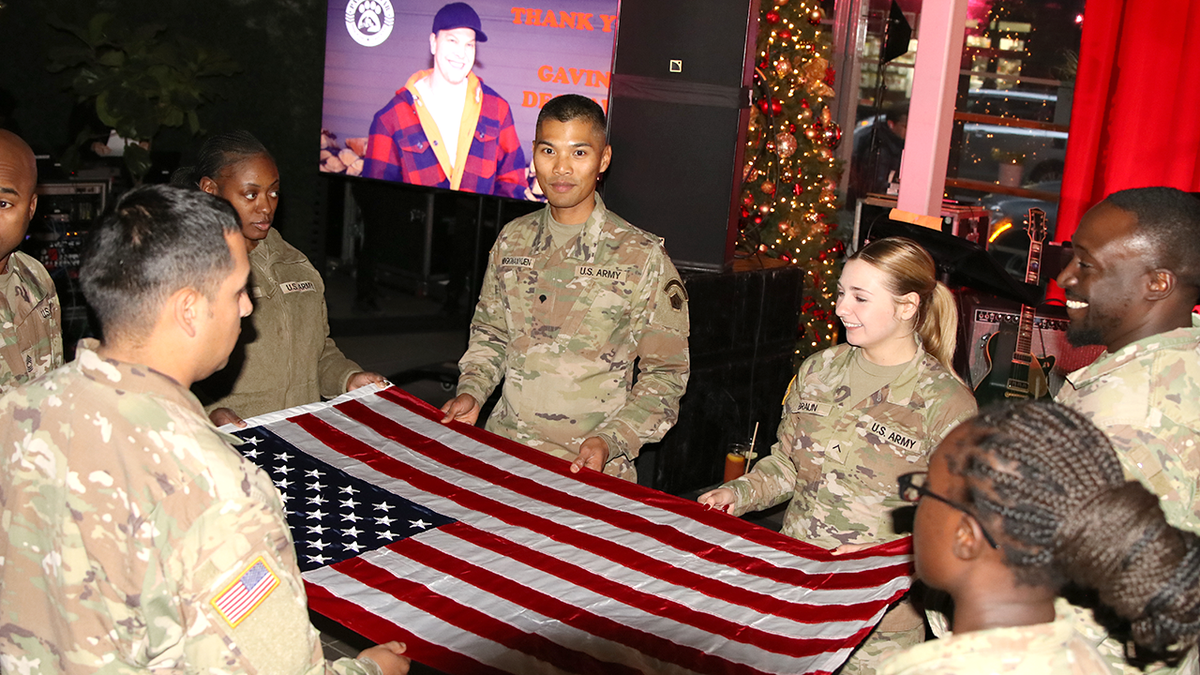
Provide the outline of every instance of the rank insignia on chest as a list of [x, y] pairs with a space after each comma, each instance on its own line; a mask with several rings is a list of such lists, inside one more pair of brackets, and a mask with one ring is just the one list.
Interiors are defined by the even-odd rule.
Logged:
[[677, 311], [682, 309], [687, 300], [687, 295], [686, 290], [680, 280], [676, 279], [672, 279], [665, 284], [664, 292], [668, 297], [671, 307]]

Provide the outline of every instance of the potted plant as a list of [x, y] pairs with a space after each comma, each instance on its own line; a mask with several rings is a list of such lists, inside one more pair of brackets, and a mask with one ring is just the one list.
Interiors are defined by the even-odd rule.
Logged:
[[97, 13], [82, 27], [54, 19], [48, 20], [52, 27], [72, 35], [75, 39], [51, 52], [49, 71], [69, 75], [68, 89], [76, 94], [80, 103], [94, 105], [96, 116], [106, 128], [102, 130], [84, 129], [62, 159], [68, 167], [78, 166], [80, 149], [98, 136], [108, 136], [112, 132], [125, 143], [123, 148], [124, 162], [135, 182], [139, 184], [151, 165], [149, 146], [162, 127], [186, 127], [193, 136], [203, 131], [196, 110], [219, 95], [213, 81], [235, 74], [239, 69], [235, 61], [222, 50], [205, 47], [188, 38], [165, 34], [166, 27], [154, 24], [131, 26], [111, 13]]

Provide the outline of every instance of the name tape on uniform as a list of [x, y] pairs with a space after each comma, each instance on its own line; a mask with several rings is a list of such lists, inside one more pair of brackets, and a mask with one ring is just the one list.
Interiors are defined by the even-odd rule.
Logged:
[[827, 402], [823, 402], [807, 400], [802, 400], [797, 403], [796, 409], [792, 412], [812, 414], [823, 417], [828, 416], [832, 410], [832, 404]]
[[621, 282], [625, 282], [627, 278], [627, 272], [617, 269], [598, 267], [586, 265], [577, 266], [576, 275], [580, 276]]
[[283, 293], [303, 292], [316, 290], [316, 284], [311, 281], [296, 281], [292, 282], [284, 282], [279, 285]]
[[533, 260], [531, 257], [511, 256], [502, 257], [501, 266], [510, 267], [532, 267]]

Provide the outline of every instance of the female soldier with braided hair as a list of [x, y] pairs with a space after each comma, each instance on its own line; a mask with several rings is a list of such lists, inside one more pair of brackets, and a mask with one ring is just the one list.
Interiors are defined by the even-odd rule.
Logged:
[[990, 408], [952, 431], [930, 459], [929, 472], [901, 475], [900, 496], [918, 503], [914, 531], [917, 573], [928, 585], [949, 592], [955, 603], [954, 635], [919, 645], [885, 663], [881, 671], [889, 675], [999, 673], [1092, 675], [1111, 673], [1111, 668], [1074, 629], [1072, 617], [1056, 619], [1055, 598], [1068, 582], [1097, 592], [1100, 601], [1129, 623], [1137, 647], [1165, 656], [1194, 648], [1200, 632], [1200, 537], [1167, 525], [1156, 496], [1136, 481], [1126, 481], [1119, 461], [1106, 436], [1078, 412], [1053, 402], [1029, 402]]
[[254, 330], [244, 330], [226, 368], [193, 387], [215, 424], [244, 424], [241, 419], [330, 398], [368, 384], [386, 382], [382, 375], [365, 371], [344, 356], [329, 335], [323, 280], [302, 252], [288, 244], [273, 226], [279, 196], [280, 178], [276, 163], [263, 144], [247, 131], [233, 131], [209, 137], [199, 150], [197, 166], [178, 169], [171, 180], [178, 187], [202, 190], [228, 200], [238, 212], [251, 266], [249, 288], [255, 309], [248, 321]]

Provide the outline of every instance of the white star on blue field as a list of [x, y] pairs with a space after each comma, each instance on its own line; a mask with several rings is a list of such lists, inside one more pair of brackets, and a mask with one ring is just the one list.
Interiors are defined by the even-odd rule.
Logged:
[[246, 443], [238, 448], [242, 454], [267, 472], [280, 492], [302, 572], [345, 560], [427, 530], [453, 522], [453, 520], [345, 473], [301, 452], [274, 434], [261, 427], [234, 432]]

